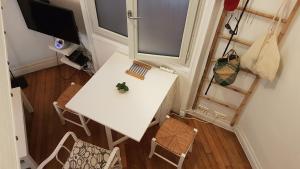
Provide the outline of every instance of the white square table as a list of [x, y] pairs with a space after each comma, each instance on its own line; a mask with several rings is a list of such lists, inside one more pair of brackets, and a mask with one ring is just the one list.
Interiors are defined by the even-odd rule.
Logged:
[[[106, 134], [110, 150], [116, 145], [127, 139], [128, 137], [139, 142], [150, 124], [155, 115], [158, 111], [162, 103], [170, 91], [171, 88], [176, 81], [177, 75], [166, 72], [154, 67], [152, 67], [145, 76], [145, 80], [140, 80], [125, 73], [125, 71], [129, 69], [133, 62], [129, 57], [120, 53], [114, 53], [111, 57], [82, 88], [66, 105], [67, 108], [99, 123], [104, 125], [106, 129]], [[126, 85], [130, 88], [128, 92], [123, 94], [119, 93], [116, 87], [117, 83], [121, 83], [126, 81]], [[112, 129], [126, 136], [116, 141], [113, 141], [111, 133], [111, 129]]]

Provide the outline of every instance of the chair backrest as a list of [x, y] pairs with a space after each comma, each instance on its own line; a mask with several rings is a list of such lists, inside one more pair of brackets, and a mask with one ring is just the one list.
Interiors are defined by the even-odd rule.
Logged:
[[50, 156], [46, 159], [39, 165], [37, 169], [43, 169], [48, 163], [54, 159], [54, 156], [58, 162], [63, 165], [64, 165], [62, 161], [59, 159], [57, 155], [58, 155], [59, 151], [63, 148], [69, 152], [70, 154], [71, 150], [70, 150], [65, 146], [64, 145], [65, 142], [69, 137], [70, 136], [74, 139], [75, 143], [78, 139], [77, 136], [72, 132], [67, 132], [61, 140], [55, 149]]
[[[62, 166], [64, 166], [64, 162], [61, 161], [58, 156], [59, 151], [62, 149], [66, 150], [69, 154], [70, 154], [72, 150], [71, 150], [64, 145], [65, 141], [71, 136], [73, 138], [74, 142], [78, 141], [78, 139], [76, 135], [72, 132], [67, 132], [61, 140], [55, 149], [50, 156], [46, 159], [39, 165], [37, 169], [42, 169], [51, 161], [55, 158]], [[119, 163], [120, 168], [122, 168], [121, 161], [120, 153], [120, 149], [117, 147], [115, 147], [111, 152], [109, 157], [104, 168], [102, 169], [111, 169], [115, 167], [116, 163]]]

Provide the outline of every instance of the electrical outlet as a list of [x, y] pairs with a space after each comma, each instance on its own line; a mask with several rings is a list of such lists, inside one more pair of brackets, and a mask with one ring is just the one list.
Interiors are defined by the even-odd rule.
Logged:
[[214, 111], [215, 118], [218, 119], [225, 119], [226, 117], [227, 116], [223, 113], [216, 111]]
[[179, 115], [183, 117], [185, 116], [186, 112], [184, 110], [180, 110], [180, 114]]
[[196, 107], [199, 109], [203, 111], [208, 111], [210, 109], [208, 108], [207, 107], [200, 104]]

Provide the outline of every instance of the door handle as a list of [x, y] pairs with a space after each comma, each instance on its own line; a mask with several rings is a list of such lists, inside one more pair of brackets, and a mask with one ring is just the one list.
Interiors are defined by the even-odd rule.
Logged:
[[142, 17], [134, 17], [132, 11], [130, 10], [128, 10], [127, 15], [129, 19], [135, 20], [142, 19]]

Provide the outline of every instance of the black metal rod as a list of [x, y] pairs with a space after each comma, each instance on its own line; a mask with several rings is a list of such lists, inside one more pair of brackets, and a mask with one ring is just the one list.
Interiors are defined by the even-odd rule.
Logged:
[[[237, 33], [238, 27], [243, 16], [250, 0], [247, 0], [243, 8], [242, 13], [241, 13], [236, 25], [234, 29], [234, 31], [231, 35], [229, 40], [223, 53], [222, 58], [226, 55], [228, 49], [231, 43], [233, 38]], [[213, 77], [212, 77], [205, 93], [205, 95], [207, 95], [210, 88], [212, 84], [214, 78], [214, 74]]]
[[9, 71], [13, 79], [15, 80], [15, 77], [10, 69], [9, 70]]

